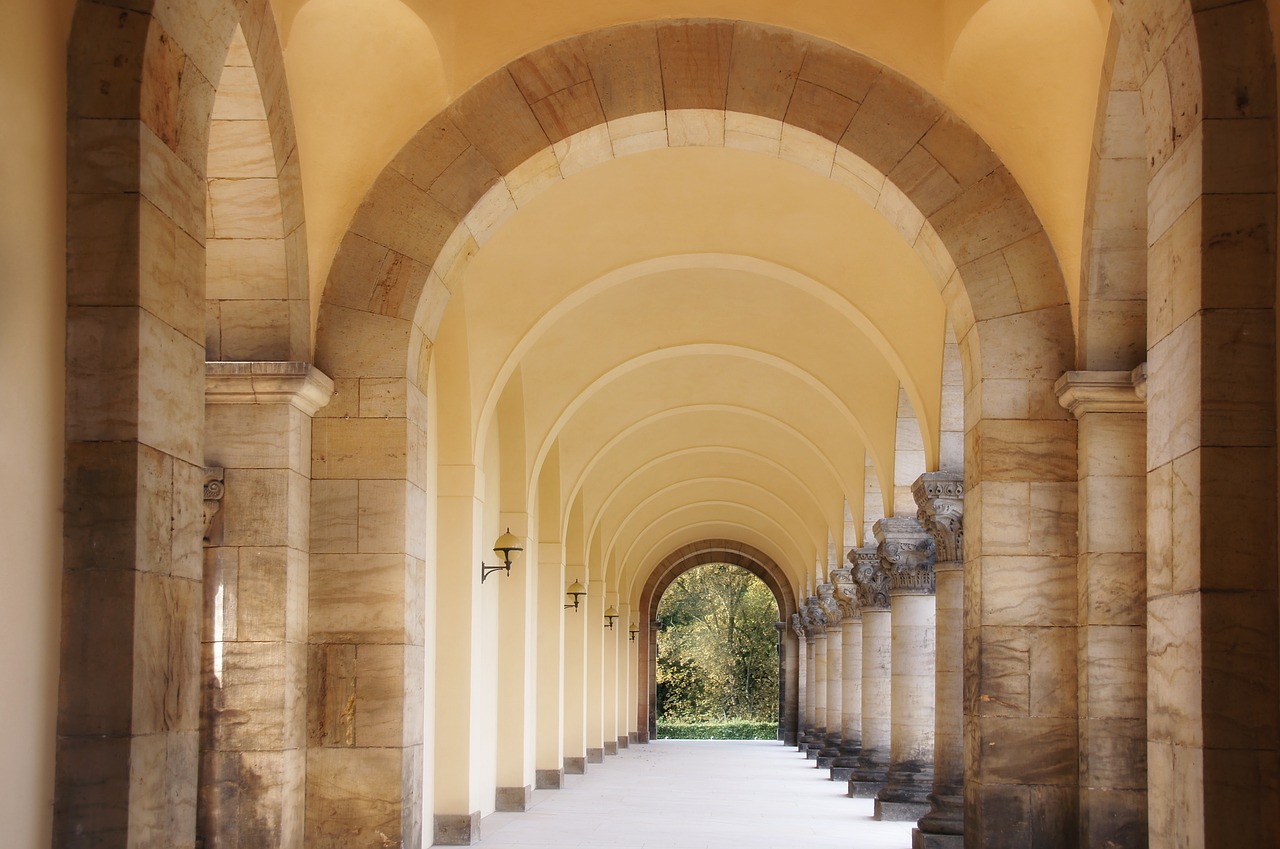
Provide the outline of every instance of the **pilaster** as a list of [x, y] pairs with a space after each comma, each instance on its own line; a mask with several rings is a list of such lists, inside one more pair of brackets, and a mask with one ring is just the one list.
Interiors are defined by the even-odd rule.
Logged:
[[307, 666], [312, 416], [331, 399], [333, 382], [307, 363], [206, 363], [205, 455], [218, 473], [206, 475], [201, 745], [196, 831], [206, 849], [230, 849], [244, 845], [295, 849], [302, 846], [307, 758]]
[[1080, 732], [1080, 835], [1082, 843], [1130, 849], [1147, 845], [1147, 748], [1146, 505], [1146, 409], [1138, 388], [1145, 382], [1145, 368], [1132, 371], [1074, 371], [1065, 373], [1055, 385], [1060, 403], [1078, 419], [1079, 464], [1078, 649]]

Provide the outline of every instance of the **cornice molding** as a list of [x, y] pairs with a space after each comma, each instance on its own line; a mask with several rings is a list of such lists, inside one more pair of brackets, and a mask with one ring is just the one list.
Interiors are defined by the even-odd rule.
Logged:
[[[1077, 418], [1090, 413], [1140, 413], [1145, 411], [1145, 364], [1131, 371], [1067, 371], [1057, 381], [1054, 388], [1060, 404]], [[1138, 390], [1139, 382], [1143, 391]]]
[[289, 404], [312, 417], [331, 400], [334, 388], [333, 381], [313, 365], [303, 362], [206, 362], [205, 379], [205, 404]]

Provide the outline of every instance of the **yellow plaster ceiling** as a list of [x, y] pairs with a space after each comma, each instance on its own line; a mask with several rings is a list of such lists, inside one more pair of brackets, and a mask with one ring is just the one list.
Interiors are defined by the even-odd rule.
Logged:
[[1099, 81], [1110, 18], [1107, 0], [799, 0], [783, 4], [767, 0], [619, 0], [608, 4], [566, 0], [533, 4], [504, 0], [277, 0], [273, 3], [285, 50], [302, 162], [313, 292], [317, 298], [342, 231], [377, 172], [411, 133], [478, 80], [540, 46], [607, 26], [677, 17], [714, 17], [755, 21], [805, 32], [858, 51], [907, 75], [952, 108], [987, 140], [1025, 190], [1052, 238], [1074, 298], [1078, 275], [1085, 192]]

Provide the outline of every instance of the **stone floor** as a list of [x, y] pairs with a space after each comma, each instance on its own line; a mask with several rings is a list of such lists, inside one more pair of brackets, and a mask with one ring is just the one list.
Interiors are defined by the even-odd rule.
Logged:
[[598, 849], [776, 849], [800, 846], [813, 849], [908, 849], [914, 823], [882, 823], [872, 820], [872, 800], [846, 798], [844, 784], [832, 782], [793, 748], [769, 741], [662, 741], [623, 750], [600, 765], [591, 765], [587, 776], [567, 776], [567, 787], [558, 791], [535, 791], [533, 808], [522, 814], [493, 813], [482, 822], [482, 849], [512, 849], [516, 847], [587, 847]]

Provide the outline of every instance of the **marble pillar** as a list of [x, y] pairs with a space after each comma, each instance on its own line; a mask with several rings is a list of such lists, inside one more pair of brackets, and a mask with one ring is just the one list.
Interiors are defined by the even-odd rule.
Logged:
[[816, 760], [823, 746], [826, 734], [828, 676], [827, 649], [827, 626], [825, 614], [816, 596], [809, 598], [808, 602], [810, 627], [809, 638], [814, 647], [813, 663], [814, 669], [814, 688], [813, 692], [814, 720], [812, 739], [806, 753], [809, 759]]
[[841, 611], [834, 598], [834, 587], [828, 583], [818, 586], [818, 598], [827, 622], [826, 633], [827, 684], [826, 689], [826, 733], [822, 740], [822, 746], [818, 753], [816, 767], [828, 771], [838, 754], [841, 737], [842, 713], [843, 633], [841, 625]]
[[877, 522], [875, 530], [880, 556], [890, 576], [892, 647], [892, 691], [891, 760], [885, 786], [876, 794], [875, 813], [876, 820], [915, 821], [928, 812], [933, 778], [935, 671], [935, 610], [933, 563], [937, 560], [935, 544], [915, 517], [888, 517]]
[[851, 550], [849, 557], [852, 564], [862, 622], [862, 711], [861, 746], [857, 764], [849, 778], [849, 797], [873, 798], [884, 785], [889, 768], [891, 739], [891, 646], [890, 579], [874, 546]]
[[1146, 547], [1144, 514], [1146, 421], [1144, 405], [1135, 387], [1135, 374], [1127, 371], [1066, 372], [1055, 386], [1061, 403], [1079, 420], [1078, 647], [1080, 731], [1080, 842], [1126, 849], [1148, 845], [1147, 708]]
[[206, 458], [221, 468], [220, 479], [205, 488], [222, 491], [220, 511], [207, 511], [202, 648], [202, 701], [196, 838], [205, 849], [233, 849], [244, 846], [300, 849], [303, 844], [307, 718], [305, 699], [307, 684], [308, 553], [310, 546], [311, 417], [330, 400], [334, 387], [330, 379], [306, 363], [208, 363], [206, 377]]
[[934, 743], [934, 778], [929, 812], [922, 817], [913, 833], [913, 849], [960, 849], [963, 843], [963, 781], [964, 777], [963, 730], [963, 475], [957, 472], [935, 472], [922, 475], [912, 487], [918, 510], [918, 519], [934, 540], [938, 558], [934, 566], [936, 589], [936, 645]]
[[857, 601], [857, 585], [853, 582], [852, 568], [832, 570], [830, 576], [841, 615], [842, 643], [841, 666], [841, 729], [837, 755], [830, 764], [830, 780], [847, 782], [857, 764], [857, 758], [861, 750], [862, 678], [862, 617]]

